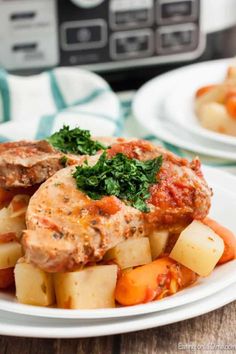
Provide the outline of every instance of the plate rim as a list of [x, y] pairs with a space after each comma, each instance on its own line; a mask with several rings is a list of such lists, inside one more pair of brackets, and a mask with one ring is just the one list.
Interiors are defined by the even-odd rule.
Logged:
[[[163, 326], [200, 316], [208, 313], [224, 306], [234, 301], [236, 298], [236, 283], [216, 293], [212, 297], [211, 295], [202, 300], [196, 301], [187, 305], [174, 308], [171, 313], [167, 310], [157, 313], [149, 314], [142, 316], [128, 318], [112, 323], [100, 323], [96, 322], [91, 326], [84, 326], [83, 321], [80, 328], [77, 321], [77, 326], [63, 326], [59, 329], [54, 327], [39, 326], [35, 328], [29, 325], [22, 325], [1, 323], [1, 318], [0, 321], [0, 334], [3, 335], [24, 337], [51, 338], [82, 338], [106, 336], [132, 332], [142, 330]], [[234, 286], [235, 291], [231, 291]]]

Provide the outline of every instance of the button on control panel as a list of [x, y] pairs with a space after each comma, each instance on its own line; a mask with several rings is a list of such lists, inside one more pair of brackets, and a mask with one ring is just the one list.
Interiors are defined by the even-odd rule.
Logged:
[[62, 24], [61, 32], [62, 44], [64, 50], [74, 50], [78, 49], [82, 50], [86, 49], [99, 48], [105, 46], [107, 41], [107, 26], [104, 20], [100, 19], [95, 20], [87, 21], [75, 21]]
[[161, 0], [158, 2], [157, 11], [157, 20], [158, 24], [169, 24], [187, 22], [196, 19], [197, 15], [197, 5], [195, 1], [193, 0]]
[[127, 29], [131, 28], [138, 27], [150, 26], [154, 21], [153, 14], [154, 0], [111, 0], [110, 3], [109, 12], [110, 20], [110, 24], [113, 29]]
[[188, 51], [195, 48], [197, 44], [197, 29], [195, 25], [191, 24], [184, 25], [180, 25], [165, 27], [163, 27], [157, 30], [157, 52], [164, 54], [169, 54]]
[[112, 35], [110, 44], [111, 56], [113, 59], [118, 60], [130, 58], [135, 58], [148, 56], [153, 54], [154, 47], [153, 44], [153, 33], [149, 30], [140, 30], [137, 31], [118, 32]]

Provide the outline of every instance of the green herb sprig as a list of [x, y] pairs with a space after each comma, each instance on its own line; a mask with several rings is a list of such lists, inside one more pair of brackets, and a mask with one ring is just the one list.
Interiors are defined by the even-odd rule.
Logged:
[[80, 155], [95, 155], [97, 151], [107, 149], [104, 145], [97, 141], [91, 139], [91, 133], [87, 130], [83, 130], [78, 127], [70, 130], [69, 126], [64, 126], [60, 130], [52, 135], [47, 139], [50, 144], [54, 147], [62, 152], [66, 153], [70, 153]]
[[92, 199], [100, 199], [104, 196], [114, 195], [142, 212], [148, 212], [149, 210], [146, 204], [146, 201], [150, 196], [149, 190], [151, 185], [158, 182], [157, 178], [157, 174], [162, 164], [162, 155], [152, 160], [144, 161], [140, 161], [135, 159], [131, 159], [121, 153], [119, 153], [112, 158], [108, 158], [105, 151], [100, 157], [97, 163], [91, 167], [86, 163], [81, 166], [77, 166], [73, 176], [76, 180], [77, 188], [83, 191]]

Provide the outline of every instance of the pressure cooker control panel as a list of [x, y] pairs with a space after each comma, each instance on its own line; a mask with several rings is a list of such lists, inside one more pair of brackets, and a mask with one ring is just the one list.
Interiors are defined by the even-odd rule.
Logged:
[[64, 0], [58, 3], [60, 31], [61, 59], [64, 65], [91, 65], [96, 69], [109, 69], [162, 62], [181, 60], [199, 56], [202, 47], [199, 24], [200, 16], [200, 0], [113, 0], [107, 1], [89, 0], [90, 8], [84, 6], [83, 0], [72, 0], [73, 4], [65, 11], [68, 1]]
[[192, 59], [199, 56], [204, 48], [204, 40], [200, 30], [200, 0], [57, 0], [0, 0], [0, 65], [10, 69], [41, 68], [59, 65], [75, 65], [84, 66], [97, 70], [108, 70], [143, 65], [149, 65], [174, 61]]

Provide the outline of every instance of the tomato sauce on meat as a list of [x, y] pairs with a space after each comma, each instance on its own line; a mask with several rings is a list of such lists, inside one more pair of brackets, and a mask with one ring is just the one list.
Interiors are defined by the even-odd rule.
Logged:
[[164, 167], [162, 167], [157, 177], [159, 183], [153, 185], [150, 189], [150, 193], [151, 195], [148, 202], [158, 207], [165, 209], [169, 207], [177, 207], [192, 206], [194, 199], [194, 186], [190, 184], [184, 175], [181, 177], [178, 176], [173, 169], [172, 164], [166, 163]]
[[123, 153], [125, 155], [130, 158], [134, 158], [138, 159], [145, 153], [154, 151], [153, 150], [153, 146], [148, 142], [142, 140], [138, 140], [136, 141], [131, 141], [127, 143], [114, 144], [107, 152], [110, 158], [114, 156], [119, 153]]

